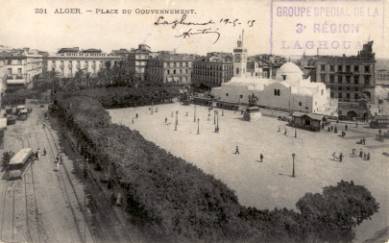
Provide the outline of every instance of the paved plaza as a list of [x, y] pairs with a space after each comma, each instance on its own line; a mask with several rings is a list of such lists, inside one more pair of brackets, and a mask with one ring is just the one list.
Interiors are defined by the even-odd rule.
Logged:
[[[320, 132], [313, 132], [297, 129], [297, 138], [295, 138], [295, 129], [287, 126], [286, 122], [280, 121], [276, 118], [265, 116], [256, 116], [252, 118], [251, 122], [243, 121], [239, 112], [224, 110], [223, 115], [219, 109], [219, 133], [215, 133], [213, 111], [209, 112], [207, 107], [196, 106], [196, 119], [199, 118], [199, 134], [197, 134], [198, 123], [194, 121], [194, 105], [186, 106], [176, 104], [159, 105], [153, 106], [151, 113], [149, 106], [134, 108], [114, 109], [109, 111], [114, 122], [123, 124], [139, 131], [146, 139], [154, 142], [168, 151], [194, 164], [207, 173], [211, 174], [225, 183], [235, 191], [241, 203], [247, 206], [254, 206], [260, 209], [279, 207], [295, 208], [295, 203], [307, 192], [320, 192], [324, 186], [334, 185], [341, 180], [352, 180], [356, 183], [367, 187], [380, 204], [379, 213], [375, 214], [371, 221], [367, 221], [357, 228], [357, 242], [361, 241], [372, 236], [375, 232], [388, 226], [389, 204], [388, 194], [389, 188], [387, 177], [389, 170], [389, 157], [385, 157], [382, 152], [389, 152], [389, 140], [379, 142], [375, 140], [376, 130], [369, 129], [360, 125], [356, 128], [354, 124], [349, 124], [345, 138], [339, 136], [345, 124], [336, 124], [339, 130], [338, 134], [324, 130]], [[358, 155], [361, 150], [366, 153], [370, 153], [370, 160], [365, 160], [351, 154], [353, 147]], [[291, 177], [292, 171], [292, 153], [295, 153], [295, 166], [296, 178]], [[344, 153], [343, 161], [334, 160], [332, 156], [333, 151], [337, 154]], [[355, 144], [362, 137], [366, 137], [366, 145]], [[175, 131], [176, 110], [178, 119], [177, 131]], [[260, 153], [264, 154], [263, 163], [260, 162]], [[239, 154], [234, 154], [237, 145], [239, 149]]]

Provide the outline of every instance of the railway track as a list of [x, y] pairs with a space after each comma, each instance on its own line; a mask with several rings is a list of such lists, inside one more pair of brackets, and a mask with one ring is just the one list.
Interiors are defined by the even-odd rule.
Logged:
[[[58, 172], [57, 177], [59, 181], [62, 186], [61, 190], [64, 198], [71, 212], [72, 216], [80, 242], [87, 242], [87, 236], [86, 231], [88, 231], [92, 242], [96, 242], [96, 241], [89, 226], [86, 222], [87, 216], [83, 206], [81, 202], [69, 173], [68, 169], [64, 163], [62, 163], [62, 166], [65, 176], [59, 171]], [[54, 137], [49, 129], [47, 125], [43, 127], [44, 133], [49, 145], [49, 150], [53, 157], [56, 158], [60, 150], [58, 145], [56, 143]], [[66, 183], [69, 183], [71, 192], [74, 196], [77, 204], [76, 206], [80, 209], [80, 211], [84, 219], [85, 225], [84, 230], [84, 234], [82, 233], [81, 226], [78, 219], [76, 214], [76, 210], [72, 203], [69, 190], [68, 191]]]
[[[14, 181], [6, 181], [3, 186], [1, 201], [2, 200], [1, 214], [0, 233], [0, 241], [3, 241], [4, 237], [4, 230], [5, 228], [10, 226], [11, 228], [11, 240], [14, 240], [15, 232], [15, 188], [16, 182]], [[9, 194], [11, 194], [11, 203], [7, 202], [7, 198], [9, 197]], [[11, 218], [6, 220], [7, 216], [10, 216], [6, 213], [10, 211], [11, 213]]]
[[[34, 173], [34, 161], [32, 161], [30, 165], [26, 170], [23, 176], [24, 186], [24, 190], [26, 213], [26, 231], [28, 239], [32, 242], [48, 242], [48, 236], [43, 224], [40, 214], [39, 210], [37, 197], [36, 192], [36, 187]], [[32, 148], [32, 145], [30, 139], [30, 135], [25, 137], [25, 146]], [[33, 208], [33, 218], [31, 219], [29, 214], [29, 208]], [[34, 238], [31, 228], [35, 222], [35, 227], [36, 231], [33, 230], [36, 235]]]

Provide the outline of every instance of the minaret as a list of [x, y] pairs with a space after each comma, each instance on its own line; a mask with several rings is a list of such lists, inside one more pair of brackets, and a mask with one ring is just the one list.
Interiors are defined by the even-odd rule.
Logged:
[[244, 34], [244, 30], [242, 30], [242, 34], [237, 42], [237, 44], [236, 48], [233, 49], [233, 62], [234, 76], [241, 77], [246, 75], [247, 57], [247, 49], [243, 47]]

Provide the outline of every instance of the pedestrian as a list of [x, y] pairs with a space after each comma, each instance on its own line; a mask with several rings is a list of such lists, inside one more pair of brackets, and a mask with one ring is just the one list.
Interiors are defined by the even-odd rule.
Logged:
[[234, 155], [235, 154], [240, 154], [239, 150], [239, 146], [237, 144], [236, 146]]
[[359, 153], [359, 157], [362, 158], [363, 158], [363, 153], [362, 148]]
[[260, 153], [260, 162], [263, 162], [263, 159], [264, 157], [262, 153]]
[[365, 145], [366, 145], [366, 141], [364, 136], [362, 139], [362, 144]]
[[331, 128], [329, 127], [327, 127], [327, 131], [330, 132], [331, 130]]
[[368, 160], [370, 160], [370, 153], [368, 151], [366, 158]]
[[44, 147], [43, 152], [43, 156], [47, 155], [46, 154], [46, 149]]
[[367, 154], [365, 153], [363, 153], [363, 160], [366, 160], [367, 158]]
[[346, 123], [345, 128], [346, 132], [348, 129], [348, 125]]
[[134, 124], [134, 119], [133, 120], [132, 118], [131, 123]]
[[286, 137], [287, 135], [287, 129], [285, 127], [284, 134]]
[[139, 116], [137, 112], [136, 114], [136, 118], [140, 117]]
[[342, 162], [343, 158], [343, 153], [341, 152], [339, 156], [339, 162]]
[[338, 133], [338, 130], [336, 125], [334, 128], [334, 133]]
[[165, 125], [167, 123], [168, 119], [169, 118], [165, 117]]

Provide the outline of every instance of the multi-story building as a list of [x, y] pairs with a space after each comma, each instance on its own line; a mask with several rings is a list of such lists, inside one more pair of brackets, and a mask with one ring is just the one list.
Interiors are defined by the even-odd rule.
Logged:
[[380, 69], [375, 71], [376, 85], [379, 85], [385, 87], [389, 87], [389, 70], [385, 69]]
[[59, 49], [57, 53], [53, 55], [48, 56], [48, 60], [47, 67], [48, 71], [54, 71], [58, 73], [60, 77], [65, 78], [70, 78], [74, 77], [77, 72], [82, 70], [86, 73], [88, 73], [92, 76], [96, 76], [99, 71], [103, 68], [112, 67], [117, 62], [121, 60], [121, 56], [116, 56], [109, 54], [104, 53], [99, 49], [92, 49], [80, 50], [77, 46], [72, 48], [63, 48]]
[[149, 82], [162, 83], [166, 83], [182, 85], [187, 85], [191, 84], [192, 63], [195, 58], [195, 55], [185, 54], [180, 54], [163, 52], [158, 55], [154, 57], [149, 58], [146, 69], [146, 78]]
[[233, 74], [233, 58], [231, 53], [214, 52], [208, 53], [206, 57], [200, 57], [193, 61], [192, 82], [195, 86], [200, 87], [206, 87], [210, 88], [220, 86], [222, 83], [227, 82], [232, 78]]
[[375, 55], [372, 50], [373, 41], [363, 44], [363, 49], [355, 56], [319, 56], [316, 61], [316, 80], [319, 82], [324, 82], [331, 90], [331, 97], [337, 98], [341, 102], [349, 102], [358, 101], [362, 98], [366, 99], [370, 102], [374, 103], [375, 73]]
[[37, 50], [26, 48], [21, 49], [13, 49], [2, 53], [1, 57], [4, 61], [4, 64], [7, 71], [7, 88], [12, 89], [22, 87], [32, 87], [32, 82], [34, 78], [42, 73], [43, 62], [43, 58], [41, 53]]
[[129, 54], [128, 57], [129, 73], [134, 79], [143, 81], [144, 80], [145, 80], [146, 67], [149, 57], [150, 57], [151, 49], [148, 45], [144, 44], [140, 44], [137, 49], [132, 49]]
[[248, 73], [252, 76], [260, 76], [264, 78], [275, 78], [276, 76], [277, 71], [285, 62], [286, 64], [286, 59], [283, 57], [275, 55], [265, 54], [258, 54], [260, 55], [256, 55], [248, 57], [247, 66], [247, 73]]
[[5, 59], [2, 59], [0, 55], [0, 109], [1, 111], [2, 102], [2, 98], [7, 86], [6, 82], [7, 80], [7, 71], [5, 63]]

